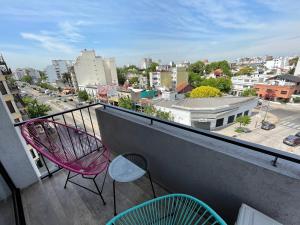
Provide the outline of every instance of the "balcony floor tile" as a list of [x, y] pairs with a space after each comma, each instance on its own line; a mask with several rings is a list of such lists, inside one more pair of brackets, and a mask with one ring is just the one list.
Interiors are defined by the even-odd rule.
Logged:
[[[94, 225], [104, 224], [113, 217], [113, 201], [112, 180], [108, 174], [104, 188], [103, 196], [107, 204], [104, 207], [100, 198], [100, 197], [69, 182], [65, 190], [63, 186], [68, 172], [62, 170], [56, 173], [50, 178], [46, 178], [22, 191], [22, 196], [24, 208], [25, 216], [27, 224], [36, 225], [55, 225], [59, 224], [70, 225]], [[152, 193], [150, 183], [148, 178], [144, 177], [137, 181], [132, 183], [117, 183], [116, 187], [117, 203], [118, 212], [122, 211], [152, 198]], [[78, 176], [74, 180], [91, 188], [94, 188], [92, 181], [83, 179]], [[155, 184], [155, 190], [158, 196], [167, 194], [167, 192], [159, 186]], [[99, 186], [101, 186], [104, 175], [100, 175], [96, 180]]]

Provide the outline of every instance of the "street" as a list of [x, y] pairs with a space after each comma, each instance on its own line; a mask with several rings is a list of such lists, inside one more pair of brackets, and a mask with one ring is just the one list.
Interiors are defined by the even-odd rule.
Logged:
[[[82, 118], [79, 110], [75, 111], [74, 111], [72, 117], [72, 113], [68, 113], [64, 114], [66, 122], [68, 125], [75, 126], [74, 119], [73, 121], [73, 115], [75, 120], [77, 126], [83, 129], [85, 127], [88, 133], [93, 134], [93, 127], [97, 137], [100, 137], [100, 133], [97, 120], [96, 118], [95, 109], [99, 106], [94, 106], [89, 108], [91, 119], [90, 118], [89, 113], [87, 108], [81, 110], [82, 114]], [[37, 91], [27, 86], [21, 90], [25, 91], [28, 95], [30, 95], [38, 100], [38, 102], [52, 106], [51, 107], [51, 111], [47, 114], [52, 114], [76, 108], [76, 104], [78, 103], [77, 98], [73, 97], [74, 101], [69, 101], [65, 102], [57, 99], [57, 97], [49, 96], [45, 94], [40, 93]], [[57, 121], [64, 123], [63, 116], [56, 116], [54, 119]], [[67, 96], [67, 98], [71, 98], [71, 96]]]
[[239, 134], [233, 131], [239, 125], [237, 124], [232, 125], [216, 132], [222, 134], [229, 136], [234, 136], [239, 139], [263, 145], [292, 153], [299, 154], [300, 156], [300, 146], [295, 147], [289, 146], [283, 143], [283, 139], [289, 135], [293, 135], [300, 131], [300, 106], [298, 105], [281, 104], [275, 103], [271, 103], [266, 119], [267, 120], [275, 124], [277, 128], [270, 130], [264, 130], [260, 128], [260, 124], [264, 117], [266, 113], [265, 111], [261, 111], [258, 109], [254, 110], [251, 123], [248, 127], [251, 129], [251, 133], [245, 133]]

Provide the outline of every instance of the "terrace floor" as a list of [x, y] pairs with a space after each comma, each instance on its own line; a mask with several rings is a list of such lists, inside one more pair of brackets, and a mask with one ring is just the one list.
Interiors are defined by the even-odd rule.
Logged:
[[[22, 191], [22, 197], [25, 216], [27, 224], [34, 225], [56, 225], [60, 224], [67, 225], [100, 225], [104, 224], [113, 217], [113, 201], [112, 180], [108, 174], [103, 191], [103, 196], [106, 202], [105, 207], [102, 203], [100, 197], [86, 190], [69, 182], [66, 189], [63, 188], [67, 173], [63, 170], [57, 172], [50, 178], [46, 178]], [[117, 205], [118, 213], [135, 205], [143, 202], [152, 198], [152, 193], [150, 183], [147, 177], [144, 177], [132, 183], [117, 183], [116, 187]], [[83, 184], [91, 188], [94, 188], [92, 181], [83, 179], [79, 176], [73, 179], [77, 182]], [[165, 195], [167, 192], [159, 186], [154, 183], [154, 186], [157, 196]], [[101, 186], [104, 174], [97, 176], [96, 182]]]

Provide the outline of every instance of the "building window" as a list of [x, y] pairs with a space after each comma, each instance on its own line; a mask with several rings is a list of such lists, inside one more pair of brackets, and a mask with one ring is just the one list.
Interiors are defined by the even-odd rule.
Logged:
[[237, 116], [237, 118], [243, 115], [241, 114], [243, 113], [238, 113]]
[[287, 94], [287, 91], [282, 91], [279, 93], [283, 94]]
[[15, 110], [12, 103], [10, 102], [12, 101], [6, 101], [6, 103], [9, 109], [10, 113], [15, 113]]
[[244, 112], [244, 116], [248, 116], [249, 112], [249, 110], [248, 110]]
[[220, 118], [222, 119], [217, 119], [216, 123], [216, 127], [218, 127], [223, 126], [224, 118]]
[[6, 89], [2, 81], [0, 81], [0, 90], [2, 95], [6, 95], [7, 93]]
[[228, 117], [228, 124], [235, 122], [234, 121], [235, 115], [232, 115]]

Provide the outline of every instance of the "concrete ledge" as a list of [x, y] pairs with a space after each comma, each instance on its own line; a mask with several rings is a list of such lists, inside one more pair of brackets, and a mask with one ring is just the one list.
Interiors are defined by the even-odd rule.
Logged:
[[97, 109], [96, 113], [102, 138], [105, 144], [117, 153], [132, 152], [137, 152], [144, 155], [148, 159], [151, 172], [155, 180], [172, 191], [185, 193], [193, 195], [206, 202], [214, 209], [231, 225], [235, 222], [241, 204], [245, 203], [284, 224], [300, 224], [299, 210], [300, 206], [300, 165], [281, 160], [277, 168], [271, 165], [272, 157], [211, 138], [155, 122], [151, 125], [147, 119], [110, 109]]

